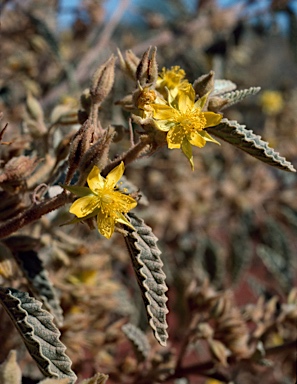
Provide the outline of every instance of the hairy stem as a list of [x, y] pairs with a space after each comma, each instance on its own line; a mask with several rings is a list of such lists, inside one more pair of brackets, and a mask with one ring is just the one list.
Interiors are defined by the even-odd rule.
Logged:
[[137, 159], [144, 150], [150, 146], [151, 140], [148, 136], [142, 136], [140, 140], [135, 146], [131, 147], [128, 151], [121, 155], [105, 167], [101, 173], [103, 177], [106, 177], [108, 173], [123, 161], [125, 165], [125, 166], [130, 163]]
[[0, 238], [6, 237], [14, 233], [21, 228], [39, 219], [44, 215], [58, 208], [71, 201], [71, 198], [64, 192], [44, 202], [38, 204], [34, 204], [30, 207], [13, 218], [9, 220], [4, 223], [0, 224]]

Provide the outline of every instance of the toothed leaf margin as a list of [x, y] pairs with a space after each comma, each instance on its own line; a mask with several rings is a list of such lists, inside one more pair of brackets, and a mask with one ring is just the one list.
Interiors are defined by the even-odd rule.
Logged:
[[41, 308], [42, 304], [37, 300], [29, 296], [28, 292], [22, 292], [12, 288], [6, 288], [0, 287], [0, 301], [23, 339], [26, 346], [29, 352], [41, 371], [46, 377], [59, 378], [68, 378], [70, 384], [75, 383], [77, 377], [71, 369], [71, 361], [65, 353], [66, 347], [59, 339], [60, 333], [53, 322], [53, 316], [48, 312]]
[[138, 282], [146, 308], [150, 325], [154, 332], [155, 337], [162, 346], [166, 346], [166, 342], [168, 338], [167, 329], [166, 315], [168, 311], [166, 304], [167, 300], [165, 293], [168, 289], [165, 283], [165, 275], [162, 269], [163, 264], [160, 258], [161, 252], [156, 244], [157, 240], [150, 227], [145, 224], [143, 220], [138, 218], [135, 214], [129, 213], [130, 222], [137, 231], [128, 230], [128, 236], [125, 237], [126, 244], [131, 258]]
[[268, 146], [267, 142], [263, 141], [259, 135], [254, 134], [252, 130], [247, 130], [245, 126], [235, 121], [229, 121], [228, 119], [224, 118], [218, 126], [206, 128], [207, 131], [217, 137], [225, 141], [246, 152], [261, 161], [274, 167], [287, 171], [296, 172], [294, 166], [283, 157], [280, 156], [278, 152]]

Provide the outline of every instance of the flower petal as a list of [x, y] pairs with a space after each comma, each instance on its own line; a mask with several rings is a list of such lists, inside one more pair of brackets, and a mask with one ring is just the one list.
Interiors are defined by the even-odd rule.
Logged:
[[183, 152], [189, 161], [191, 166], [192, 170], [194, 170], [194, 165], [192, 152], [192, 148], [190, 142], [186, 139], [184, 139], [182, 143], [182, 144], [181, 148]]
[[189, 140], [189, 141], [191, 144], [200, 148], [204, 147], [206, 143], [206, 140], [202, 137], [201, 133], [205, 131], [195, 131], [197, 132], [192, 132], [191, 137]]
[[77, 186], [72, 186], [60, 185], [64, 188], [74, 194], [80, 197], [83, 197], [92, 194], [92, 193], [91, 189], [87, 187]]
[[108, 239], [111, 237], [114, 231], [115, 222], [114, 218], [105, 215], [101, 212], [99, 212], [97, 218], [97, 226], [98, 230], [102, 235]]
[[90, 188], [94, 194], [97, 194], [97, 190], [101, 189], [104, 187], [105, 183], [105, 179], [100, 175], [100, 171], [98, 167], [97, 166], [93, 166], [93, 167], [87, 178], [87, 182]]
[[175, 148], [180, 148], [185, 135], [183, 130], [179, 127], [181, 126], [176, 125], [168, 132], [167, 137], [168, 148], [172, 149]]
[[219, 114], [212, 112], [204, 112], [204, 116], [206, 120], [206, 124], [205, 127], [207, 127], [214, 126], [219, 124], [223, 116]]
[[134, 230], [136, 229], [133, 226], [125, 216], [121, 213], [120, 212], [117, 216], [119, 217], [116, 218], [116, 222], [126, 225]]
[[79, 218], [81, 218], [91, 214], [97, 209], [100, 203], [97, 196], [93, 195], [89, 195], [89, 196], [82, 197], [76, 200], [71, 206], [69, 210], [69, 212], [74, 214]]
[[108, 188], [112, 189], [120, 179], [122, 176], [124, 172], [125, 166], [124, 168], [124, 163], [123, 160], [120, 164], [111, 171], [109, 173], [106, 177], [106, 182], [105, 186]]
[[159, 120], [169, 120], [173, 118], [177, 111], [173, 108], [171, 106], [158, 104], [151, 104], [151, 108], [152, 106], [154, 110], [154, 119]]
[[188, 110], [192, 110], [192, 109], [194, 105], [195, 92], [193, 88], [194, 87], [188, 87], [187, 91], [185, 92], [180, 91], [177, 97], [177, 107], [179, 111], [184, 113], [188, 111]]
[[207, 101], [209, 96], [209, 92], [207, 93], [203, 96], [204, 97], [198, 99], [195, 103], [195, 108], [199, 108], [198, 109], [202, 110]]
[[204, 130], [202, 131], [200, 131], [200, 135], [207, 141], [215, 143], [219, 145], [222, 145], [217, 141]]
[[126, 213], [137, 206], [137, 203], [135, 199], [128, 195], [126, 195], [121, 192], [116, 191], [114, 194], [116, 205], [117, 209], [116, 210], [120, 212]]

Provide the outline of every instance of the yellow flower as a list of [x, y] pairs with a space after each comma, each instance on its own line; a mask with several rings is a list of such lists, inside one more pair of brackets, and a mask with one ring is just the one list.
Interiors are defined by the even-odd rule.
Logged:
[[264, 113], [268, 115], [274, 115], [280, 113], [284, 106], [284, 101], [281, 92], [277, 91], [269, 90], [265, 91], [264, 91], [260, 99], [261, 105]]
[[132, 197], [125, 194], [117, 189], [116, 184], [122, 176], [124, 172], [124, 163], [122, 162], [108, 174], [106, 178], [100, 175], [100, 169], [95, 165], [88, 176], [87, 181], [89, 187], [82, 187], [68, 186], [65, 188], [81, 197], [72, 204], [69, 211], [74, 214], [79, 218], [83, 218], [85, 219], [97, 216], [97, 223], [98, 231], [104, 236], [109, 239], [114, 231], [115, 224], [118, 223], [124, 224], [133, 229], [135, 229], [124, 215], [137, 205], [137, 203]]
[[156, 87], [159, 92], [165, 97], [167, 97], [167, 89], [169, 90], [172, 97], [176, 97], [179, 91], [186, 91], [190, 84], [188, 80], [184, 79], [185, 75], [185, 71], [178, 66], [174, 66], [169, 70], [164, 67], [159, 75], [156, 83]]
[[194, 168], [191, 144], [192, 145], [202, 148], [208, 141], [212, 142], [220, 144], [210, 136], [204, 129], [208, 127], [218, 125], [222, 118], [222, 116], [213, 112], [203, 112], [202, 110], [207, 100], [208, 95], [206, 95], [195, 102], [195, 92], [192, 86], [189, 86], [186, 92], [179, 91], [177, 97], [168, 105], [154, 104], [150, 105], [154, 108], [153, 118], [158, 129], [167, 132], [167, 137], [168, 149], [181, 148], [190, 163], [193, 170]]

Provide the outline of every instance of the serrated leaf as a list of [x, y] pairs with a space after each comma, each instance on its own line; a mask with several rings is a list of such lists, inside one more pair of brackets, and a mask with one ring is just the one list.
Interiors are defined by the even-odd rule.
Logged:
[[7, 358], [0, 366], [0, 383], [3, 384], [21, 384], [22, 380], [22, 375], [21, 370], [17, 362], [17, 354], [15, 350], [11, 350]]
[[60, 333], [53, 322], [53, 316], [49, 313], [41, 308], [41, 303], [35, 299], [29, 296], [28, 292], [22, 292], [12, 288], [4, 288], [0, 287], [0, 300], [4, 308], [10, 317], [16, 328], [22, 337], [29, 352], [37, 364], [42, 373], [47, 377], [58, 378], [67, 378], [70, 384], [76, 382], [76, 376], [71, 369], [71, 361], [65, 353], [66, 347], [59, 339]]
[[236, 89], [237, 88], [236, 84], [229, 80], [220, 79], [216, 79], [214, 83], [214, 90], [211, 95], [212, 96], [217, 96], [223, 94], [227, 92], [230, 92]]
[[97, 373], [91, 378], [83, 380], [80, 384], [105, 384], [107, 381], [109, 376], [101, 373]]
[[60, 306], [60, 302], [58, 298], [54, 288], [51, 283], [49, 279], [47, 271], [44, 269], [42, 261], [39, 257], [37, 252], [33, 250], [28, 251], [20, 252], [15, 252], [14, 256], [16, 261], [20, 267], [24, 274], [27, 280], [30, 289], [36, 298], [40, 299], [44, 304], [46, 309], [50, 311], [54, 316], [58, 326], [61, 326], [63, 323], [63, 312]]
[[273, 149], [269, 147], [267, 142], [263, 141], [260, 136], [254, 134], [252, 130], [247, 130], [244, 125], [240, 125], [237, 121], [229, 121], [228, 119], [224, 118], [218, 126], [206, 128], [208, 132], [229, 143], [242, 150], [261, 161], [278, 168], [287, 171], [296, 172], [294, 166], [283, 157], [282, 157]]
[[262, 88], [258, 87], [250, 87], [250, 88], [242, 90], [237, 90], [223, 94], [221, 97], [222, 98], [228, 100], [228, 104], [224, 105], [221, 109], [222, 110], [232, 105], [241, 101], [248, 96], [257, 94], [260, 90]]
[[150, 325], [154, 331], [155, 337], [162, 346], [166, 346], [168, 335], [166, 330], [168, 326], [166, 320], [166, 315], [168, 311], [166, 304], [167, 300], [165, 293], [168, 289], [165, 283], [165, 275], [162, 269], [163, 264], [160, 258], [161, 253], [156, 244], [157, 240], [150, 227], [147, 226], [142, 219], [139, 219], [136, 215], [132, 213], [128, 215], [132, 224], [136, 231], [128, 230], [128, 234], [125, 238], [126, 243], [133, 265], [146, 308]]
[[140, 356], [139, 361], [143, 361], [146, 360], [149, 354], [151, 348], [147, 338], [144, 332], [143, 332], [137, 327], [130, 323], [125, 324], [121, 327], [123, 331], [127, 337], [131, 342], [135, 348], [136, 354], [138, 358], [140, 354]]

